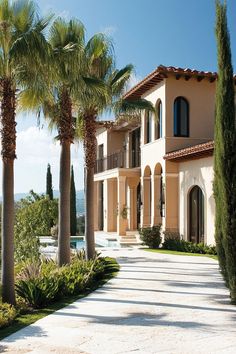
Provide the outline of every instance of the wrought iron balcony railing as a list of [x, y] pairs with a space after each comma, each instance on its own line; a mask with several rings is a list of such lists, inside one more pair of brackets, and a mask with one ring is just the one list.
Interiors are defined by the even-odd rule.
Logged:
[[[116, 168], [127, 168], [127, 162], [126, 155], [127, 157], [127, 152], [126, 150], [122, 150], [120, 151], [115, 153], [96, 160], [95, 169], [95, 173], [99, 173], [108, 170]], [[139, 167], [140, 165], [140, 151], [132, 151], [131, 153], [131, 157], [130, 161], [129, 168]]]

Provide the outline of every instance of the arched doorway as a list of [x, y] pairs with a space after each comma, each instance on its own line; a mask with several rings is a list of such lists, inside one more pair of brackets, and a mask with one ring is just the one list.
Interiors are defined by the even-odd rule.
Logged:
[[200, 187], [198, 186], [194, 186], [191, 190], [189, 194], [189, 240], [192, 242], [197, 243], [204, 242], [204, 196], [202, 191]]

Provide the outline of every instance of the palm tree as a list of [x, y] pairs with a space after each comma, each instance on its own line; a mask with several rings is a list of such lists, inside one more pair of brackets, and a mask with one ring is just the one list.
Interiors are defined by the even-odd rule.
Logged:
[[50, 127], [56, 128], [58, 132], [57, 138], [60, 142], [61, 149], [60, 156], [60, 165], [59, 188], [60, 192], [59, 201], [59, 222], [58, 245], [58, 262], [60, 266], [70, 263], [70, 176], [71, 164], [70, 147], [74, 140], [74, 120], [72, 115], [73, 107], [73, 93], [77, 87], [79, 80], [81, 61], [81, 52], [84, 42], [84, 27], [82, 23], [75, 19], [68, 22], [59, 17], [54, 22], [50, 30], [48, 40], [50, 51], [47, 65], [40, 65], [39, 70], [37, 83], [33, 86], [31, 85], [22, 93], [21, 98], [23, 105], [33, 110], [40, 109], [49, 120]]
[[1, 122], [1, 134], [3, 170], [3, 191], [2, 214], [2, 301], [15, 304], [14, 283], [14, 237], [13, 233], [14, 215], [14, 161], [16, 157], [16, 121], [17, 91], [22, 87], [28, 64], [34, 66], [36, 61], [46, 49], [46, 43], [43, 33], [51, 18], [40, 19], [37, 13], [35, 2], [28, 0], [17, 1], [12, 3], [8, 0], [0, 0], [0, 66]]
[[84, 75], [87, 75], [85, 82], [89, 82], [93, 80], [93, 85], [88, 86], [78, 92], [77, 98], [78, 110], [78, 121], [83, 123], [83, 134], [85, 162], [85, 186], [86, 216], [85, 229], [86, 255], [88, 259], [93, 258], [95, 254], [94, 229], [94, 170], [96, 158], [96, 122], [99, 114], [109, 108], [113, 108], [118, 114], [123, 112], [137, 116], [141, 110], [146, 109], [154, 111], [152, 104], [146, 100], [128, 101], [123, 100], [122, 96], [125, 92], [127, 84], [133, 71], [133, 65], [128, 65], [120, 70], [115, 69], [113, 50], [111, 42], [102, 34], [97, 34], [89, 40], [84, 50], [85, 60], [87, 65], [86, 70]]

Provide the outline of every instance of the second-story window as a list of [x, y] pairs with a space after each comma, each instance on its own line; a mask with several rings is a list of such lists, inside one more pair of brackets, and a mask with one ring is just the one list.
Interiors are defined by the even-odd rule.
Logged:
[[152, 138], [152, 114], [149, 110], [149, 112], [147, 112], [146, 117], [146, 123], [145, 132], [146, 130], [145, 137], [145, 143], [147, 143], [151, 142]]
[[162, 137], [162, 103], [160, 99], [157, 104], [157, 120], [155, 124], [155, 139], [158, 139]]
[[188, 102], [185, 98], [181, 97], [177, 97], [174, 102], [174, 136], [177, 137], [189, 137], [189, 106]]

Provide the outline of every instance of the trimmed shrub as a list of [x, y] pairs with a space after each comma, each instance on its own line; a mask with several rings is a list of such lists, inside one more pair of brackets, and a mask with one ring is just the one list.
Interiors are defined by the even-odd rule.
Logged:
[[150, 248], [156, 249], [159, 248], [160, 245], [162, 240], [161, 237], [160, 232], [161, 228], [161, 224], [159, 224], [159, 225], [151, 227], [147, 227], [141, 228], [139, 230], [140, 237], [144, 244], [148, 246]]
[[179, 232], [173, 231], [166, 230], [168, 231], [164, 231], [163, 234], [164, 236], [164, 240], [170, 239], [175, 240], [181, 240], [181, 234], [180, 236]]
[[0, 304], [0, 328], [6, 327], [7, 326], [11, 324], [14, 320], [17, 315], [17, 312], [14, 306], [10, 305], [6, 303], [2, 304]]
[[203, 243], [198, 243], [198, 244], [183, 240], [177, 237], [176, 236], [172, 238], [167, 236], [166, 238], [165, 236], [165, 241], [163, 242], [162, 247], [163, 249], [177, 251], [191, 253], [208, 254], [215, 255], [217, 254], [215, 246], [206, 245]]

